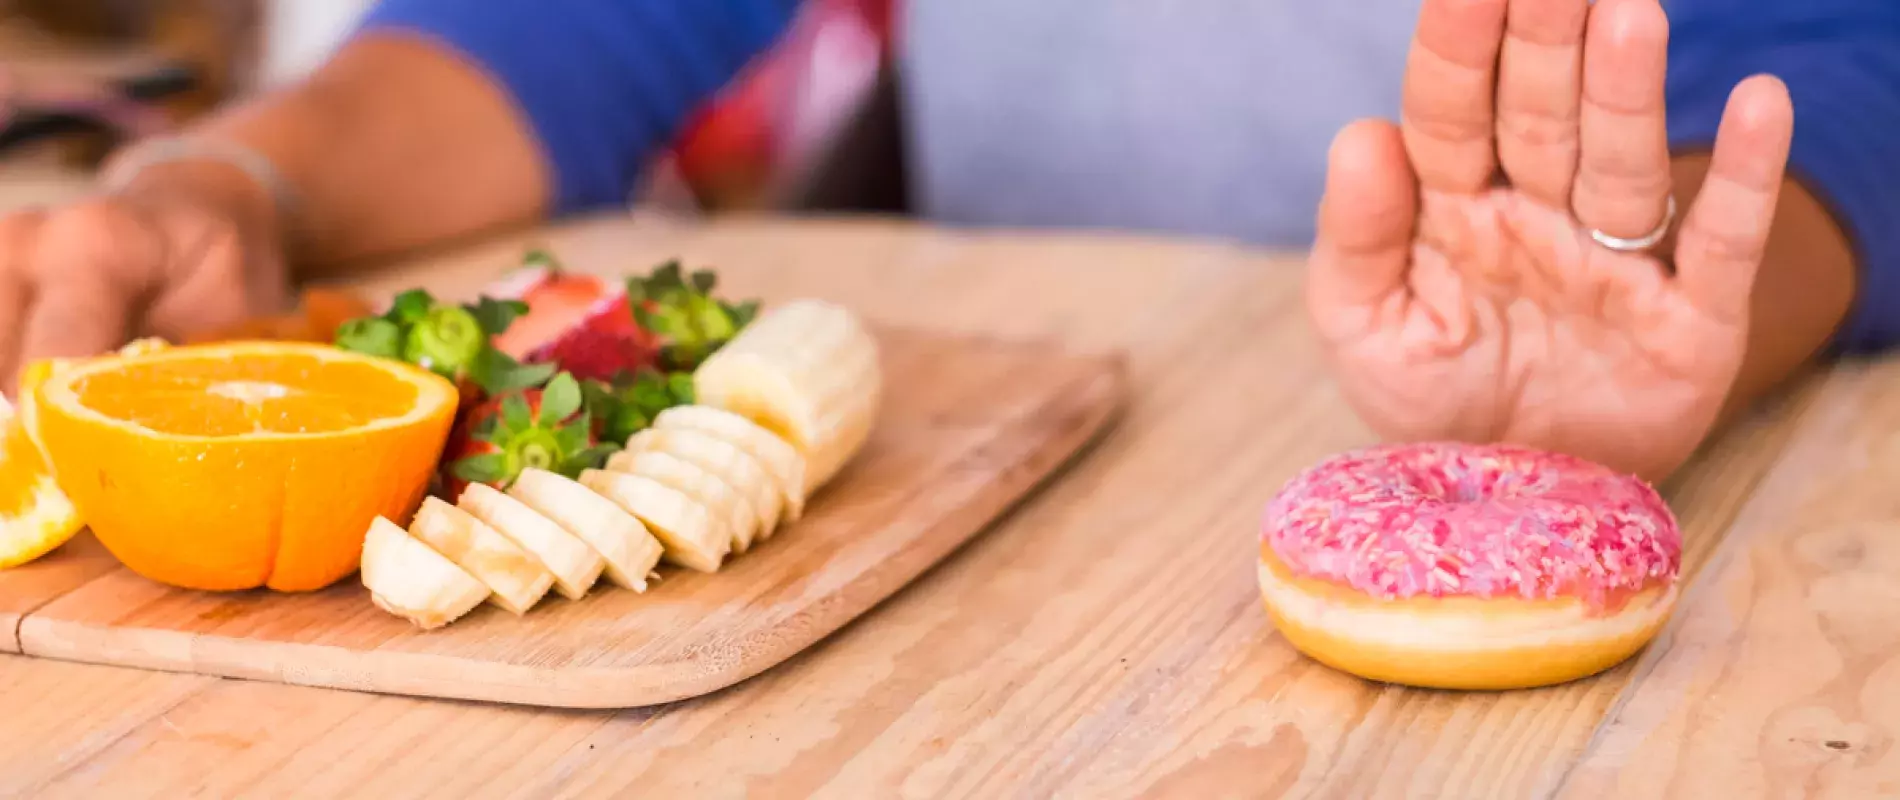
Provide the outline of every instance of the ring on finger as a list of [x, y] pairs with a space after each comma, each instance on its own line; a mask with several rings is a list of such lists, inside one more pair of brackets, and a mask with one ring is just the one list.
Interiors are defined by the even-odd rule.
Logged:
[[1673, 195], [1666, 195], [1665, 212], [1661, 221], [1652, 231], [1640, 237], [1634, 238], [1616, 237], [1594, 228], [1589, 231], [1593, 240], [1604, 247], [1621, 252], [1638, 252], [1650, 249], [1666, 237], [1675, 219], [1677, 212], [1677, 204]]

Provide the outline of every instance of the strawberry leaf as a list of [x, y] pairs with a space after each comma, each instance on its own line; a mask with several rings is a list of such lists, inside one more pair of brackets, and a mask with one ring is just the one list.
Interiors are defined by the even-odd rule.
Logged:
[[543, 268], [553, 271], [559, 271], [561, 266], [550, 250], [544, 247], [536, 247], [525, 251], [520, 268]]
[[496, 452], [477, 455], [459, 459], [451, 464], [451, 472], [455, 477], [474, 483], [491, 483], [509, 478], [508, 458], [505, 453]]
[[534, 426], [533, 413], [526, 398], [520, 392], [506, 395], [501, 404], [502, 430], [511, 437]]
[[582, 449], [572, 454], [563, 465], [562, 472], [570, 477], [576, 476], [584, 470], [600, 468], [605, 459], [622, 448], [616, 445], [604, 443]]
[[650, 282], [654, 288], [664, 291], [679, 289], [685, 285], [682, 279], [682, 268], [679, 260], [674, 259], [666, 262], [656, 269], [650, 278]]
[[393, 300], [391, 306], [384, 314], [384, 319], [402, 326], [407, 326], [421, 320], [435, 304], [435, 298], [424, 289], [411, 289], [397, 295]]
[[558, 368], [556, 364], [523, 364], [490, 345], [483, 348], [469, 364], [468, 375], [483, 392], [490, 396], [498, 396], [510, 392], [539, 386], [548, 380]]
[[666, 387], [673, 405], [690, 405], [696, 402], [695, 388], [692, 373], [676, 372], [666, 376]]
[[742, 329], [757, 317], [760, 307], [759, 300], [749, 300], [737, 305], [727, 304], [721, 304], [732, 321], [733, 326], [737, 329]]
[[528, 304], [519, 300], [498, 300], [485, 296], [480, 296], [476, 303], [464, 307], [476, 318], [482, 329], [489, 336], [495, 336], [505, 332], [515, 319], [528, 312]]
[[579, 384], [570, 373], [562, 372], [552, 378], [544, 387], [540, 402], [539, 424], [552, 426], [573, 415], [581, 408], [583, 399]]
[[588, 447], [593, 442], [592, 425], [591, 418], [584, 414], [574, 422], [554, 430], [554, 440], [562, 452], [573, 453]]
[[716, 284], [716, 274], [710, 270], [696, 270], [690, 276], [690, 283], [694, 290], [701, 294], [710, 294]]
[[348, 321], [339, 327], [336, 334], [335, 345], [344, 350], [386, 358], [400, 360], [403, 335], [400, 325], [380, 317], [363, 317]]

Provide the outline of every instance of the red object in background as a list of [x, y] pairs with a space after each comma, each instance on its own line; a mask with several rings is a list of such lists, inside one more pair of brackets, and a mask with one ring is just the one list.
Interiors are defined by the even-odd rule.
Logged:
[[677, 168], [703, 207], [716, 209], [770, 204], [773, 193], [794, 179], [866, 98], [891, 47], [892, 0], [807, 0], [779, 43], [748, 66], [738, 79], [689, 121], [673, 151]]

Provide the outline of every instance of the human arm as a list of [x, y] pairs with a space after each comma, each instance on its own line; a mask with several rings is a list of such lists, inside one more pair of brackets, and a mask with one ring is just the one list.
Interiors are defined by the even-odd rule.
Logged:
[[[234, 143], [263, 155], [287, 184], [294, 202], [281, 210], [251, 176], [214, 158], [173, 161], [142, 169], [125, 186], [79, 205], [13, 216], [0, 228], [0, 379], [9, 382], [23, 359], [100, 352], [139, 332], [171, 336], [273, 310], [294, 279], [339, 276], [367, 261], [540, 218], [625, 202], [645, 161], [666, 145], [690, 112], [775, 38], [791, 17], [792, 0], [572, 0], [538, 3], [497, 0], [391, 0], [374, 9], [360, 30], [308, 78], [240, 103], [189, 128], [184, 135]], [[138, 158], [138, 143], [119, 158]]]
[[1784, 186], [1755, 282], [1745, 358], [1724, 409], [1723, 420], [1740, 415], [1799, 373], [1835, 354], [1883, 352], [1900, 339], [1900, 239], [1891, 220], [1900, 219], [1900, 141], [1891, 132], [1900, 127], [1900, 7], [1877, 0], [1736, 3], [1732, 0], [1676, 0], [1668, 6], [1672, 31], [1668, 83], [1668, 108], [1678, 198], [1686, 203], [1700, 187], [1721, 107], [1721, 90], [1752, 73], [1772, 72], [1787, 85], [1798, 116]]

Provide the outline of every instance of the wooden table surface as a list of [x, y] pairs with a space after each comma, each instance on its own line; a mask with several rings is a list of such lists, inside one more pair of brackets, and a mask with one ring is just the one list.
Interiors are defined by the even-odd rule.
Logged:
[[[0, 657], [0, 796], [470, 796], [1219, 798], [1224, 797], [1880, 797], [1900, 794], [1900, 554], [1900, 370], [1889, 364], [1839, 366], [1716, 441], [1666, 492], [1685, 524], [1692, 587], [1667, 633], [1638, 659], [1596, 678], [1536, 691], [1470, 695], [1372, 685], [1303, 660], [1270, 630], [1253, 580], [1256, 526], [1263, 502], [1295, 471], [1332, 452], [1372, 441], [1328, 381], [1300, 309], [1301, 260], [1219, 245], [1102, 236], [959, 232], [874, 221], [733, 220], [714, 224], [616, 219], [591, 221], [550, 234], [561, 254], [588, 270], [633, 271], [674, 255], [718, 267], [733, 291], [772, 298], [820, 294], [881, 321], [1128, 350], [1135, 393], [1121, 424], [1049, 489], [870, 614], [775, 670], [714, 696], [643, 710], [593, 714], [443, 702]], [[467, 291], [517, 255], [514, 239], [379, 277], [378, 292], [423, 282], [444, 292]]]

